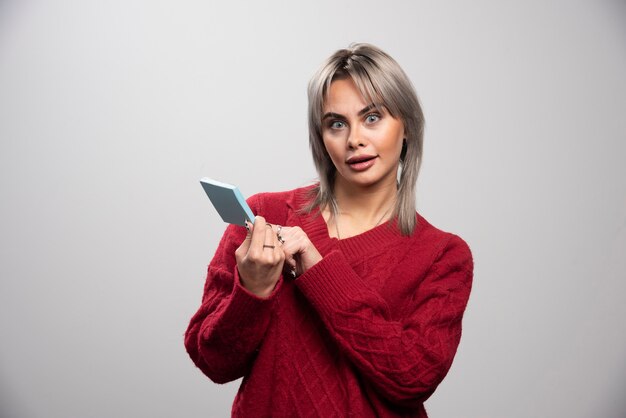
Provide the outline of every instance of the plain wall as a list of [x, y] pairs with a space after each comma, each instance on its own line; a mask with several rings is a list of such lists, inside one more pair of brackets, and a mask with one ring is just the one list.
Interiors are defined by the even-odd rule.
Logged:
[[238, 382], [219, 387], [194, 368], [183, 347], [183, 332], [200, 302], [206, 268], [224, 228], [197, 181], [206, 175], [237, 184], [244, 194], [289, 189], [310, 183], [316, 176], [307, 145], [306, 82], [329, 54], [355, 40], [375, 43], [398, 60], [415, 85], [427, 118], [424, 165], [418, 185], [418, 210], [437, 227], [457, 233], [469, 243], [475, 256], [475, 283], [464, 321], [464, 335], [451, 371], [426, 406], [432, 417], [625, 417], [626, 335], [622, 321], [626, 318], [626, 3], [617, 1], [310, 1], [36, 1], [4, 0], [0, 8], [0, 417], [228, 417]]

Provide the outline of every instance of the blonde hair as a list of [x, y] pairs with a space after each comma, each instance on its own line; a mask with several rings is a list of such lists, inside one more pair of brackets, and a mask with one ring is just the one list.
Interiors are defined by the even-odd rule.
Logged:
[[303, 210], [310, 212], [315, 209], [330, 208], [331, 216], [336, 216], [337, 206], [333, 192], [336, 169], [325, 148], [322, 136], [322, 122], [324, 102], [331, 84], [334, 80], [351, 78], [366, 101], [385, 107], [392, 116], [401, 120], [404, 124], [405, 140], [400, 162], [401, 170], [393, 216], [397, 218], [398, 227], [403, 235], [409, 235], [413, 232], [416, 222], [415, 187], [422, 159], [424, 122], [423, 112], [412, 84], [397, 62], [387, 54], [373, 45], [362, 43], [355, 43], [344, 49], [339, 50], [329, 57], [313, 76], [308, 85], [308, 109], [309, 141], [315, 166], [319, 176], [319, 183], [312, 191], [311, 201]]

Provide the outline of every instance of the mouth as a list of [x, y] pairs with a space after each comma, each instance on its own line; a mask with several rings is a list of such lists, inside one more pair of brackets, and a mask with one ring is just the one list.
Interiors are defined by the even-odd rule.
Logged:
[[352, 169], [356, 171], [363, 171], [371, 167], [375, 163], [376, 155], [361, 155], [357, 156], [353, 156], [346, 160], [346, 164]]

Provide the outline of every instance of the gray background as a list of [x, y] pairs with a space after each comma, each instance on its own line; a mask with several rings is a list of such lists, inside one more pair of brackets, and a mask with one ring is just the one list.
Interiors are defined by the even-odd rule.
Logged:
[[333, 51], [357, 40], [377, 44], [398, 59], [416, 86], [427, 117], [425, 159], [418, 187], [418, 208], [435, 226], [458, 233], [470, 243], [475, 257], [475, 285], [464, 322], [464, 335], [453, 369], [426, 406], [433, 417], [625, 417], [626, 334], [624, 330], [626, 279], [626, 3], [615, 1], [389, 1], [243, 2], [115, 0], [111, 1], [2, 1], [0, 7], [0, 417], [227, 417], [238, 383], [216, 386], [195, 369], [183, 348], [183, 333], [200, 300], [206, 267], [224, 228], [197, 181], [207, 175], [238, 184], [244, 195], [301, 186], [316, 178], [307, 145], [305, 87], [315, 68]]

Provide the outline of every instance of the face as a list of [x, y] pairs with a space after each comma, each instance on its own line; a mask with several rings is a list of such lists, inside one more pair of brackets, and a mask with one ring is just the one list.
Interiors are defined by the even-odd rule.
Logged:
[[332, 81], [323, 107], [322, 134], [325, 147], [337, 171], [335, 187], [363, 188], [396, 187], [396, 177], [404, 136], [404, 127], [402, 121], [393, 117], [384, 107], [375, 108], [374, 103], [366, 103], [352, 80], [350, 78]]

